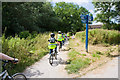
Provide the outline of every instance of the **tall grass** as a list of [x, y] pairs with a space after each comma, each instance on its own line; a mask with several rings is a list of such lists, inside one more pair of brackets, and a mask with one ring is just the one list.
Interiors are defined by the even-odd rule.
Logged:
[[2, 52], [2, 38], [0, 36], [0, 52]]
[[[89, 30], [88, 35], [88, 39], [89, 43], [94, 44], [106, 43], [109, 44], [119, 44], [120, 42], [120, 33], [118, 31], [114, 30], [109, 30], [99, 29], [95, 29], [93, 30]], [[80, 39], [82, 42], [85, 42], [86, 38], [86, 35], [85, 30], [84, 32], [80, 32], [76, 33], [76, 38]]]
[[[19, 63], [14, 66], [14, 70], [9, 69], [10, 73], [21, 72], [24, 70], [25, 70], [26, 67], [31, 65], [37, 61], [49, 52], [49, 50], [47, 46], [48, 46], [48, 41], [47, 41], [49, 37], [49, 33], [46, 33], [42, 34], [38, 34], [35, 38], [31, 38], [31, 36], [30, 36], [25, 39], [26, 38], [19, 39], [21, 38], [16, 35], [15, 37], [8, 37], [6, 40], [4, 35], [3, 34], [2, 39], [2, 52], [12, 57], [18, 58], [19, 59]], [[13, 65], [12, 66], [13, 68]]]
[[64, 68], [68, 71], [67, 72], [71, 74], [72, 73], [78, 73], [80, 69], [82, 69], [88, 66], [89, 65], [91, 60], [88, 58], [84, 58], [78, 56], [83, 55], [78, 52], [74, 50], [70, 52], [68, 54], [69, 58], [70, 56], [69, 62], [70, 60], [70, 64], [65, 67], [67, 68]]

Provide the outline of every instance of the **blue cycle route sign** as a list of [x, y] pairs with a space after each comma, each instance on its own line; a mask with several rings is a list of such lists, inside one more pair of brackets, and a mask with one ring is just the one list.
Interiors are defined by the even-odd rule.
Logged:
[[93, 16], [86, 15], [82, 15], [80, 16], [81, 20], [82, 23], [86, 23], [86, 44], [85, 49], [86, 47], [86, 52], [88, 52], [88, 23], [89, 21], [93, 21]]

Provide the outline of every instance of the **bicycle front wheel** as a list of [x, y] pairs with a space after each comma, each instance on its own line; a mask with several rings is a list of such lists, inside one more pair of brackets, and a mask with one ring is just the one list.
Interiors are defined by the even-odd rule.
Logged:
[[12, 76], [13, 78], [13, 80], [27, 80], [26, 76], [24, 74], [20, 73], [17, 73]]

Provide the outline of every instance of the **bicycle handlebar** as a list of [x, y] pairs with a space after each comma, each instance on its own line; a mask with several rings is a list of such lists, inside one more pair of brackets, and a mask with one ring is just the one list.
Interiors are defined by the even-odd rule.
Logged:
[[18, 59], [14, 58], [14, 60], [4, 60], [0, 59], [0, 61], [4, 62], [3, 67], [5, 69], [6, 64], [10, 62], [16, 64], [18, 61]]

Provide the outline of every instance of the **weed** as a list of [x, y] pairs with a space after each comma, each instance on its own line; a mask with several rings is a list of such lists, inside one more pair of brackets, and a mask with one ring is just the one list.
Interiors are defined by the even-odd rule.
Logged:
[[82, 56], [86, 56], [86, 54], [81, 54]]
[[[6, 40], [4, 35], [3, 34], [2, 39], [2, 52], [12, 57], [15, 57], [19, 59], [19, 63], [14, 67], [14, 70], [11, 70], [10, 68], [9, 72], [13, 74], [13, 73], [18, 72], [22, 72], [26, 67], [31, 65], [37, 61], [49, 52], [48, 46], [48, 42], [47, 41], [49, 37], [49, 35], [48, 34], [50, 33], [45, 33], [43, 34], [38, 34], [34, 36], [35, 37], [31, 39], [31, 36], [26, 37], [26, 40], [25, 38], [21, 38], [16, 35], [15, 37], [8, 37]], [[13, 66], [12, 64], [11, 66]]]
[[91, 55], [94, 57], [100, 58], [100, 55], [94, 53], [94, 54]]
[[[120, 42], [120, 33], [118, 31], [112, 30], [96, 29], [92, 30], [90, 30], [88, 34], [88, 38], [89, 42], [90, 43], [94, 45], [96, 44], [105, 43], [106, 46], [110, 46], [107, 44], [111, 44], [109, 45], [114, 44], [119, 44]], [[76, 33], [75, 37], [78, 39], [79, 39], [83, 42], [85, 42], [85, 38], [86, 40], [85, 35], [85, 30], [84, 32], [80, 32]]]
[[79, 58], [76, 59], [71, 61], [72, 62], [68, 65], [67, 65], [65, 69], [67, 70], [69, 74], [74, 73], [78, 73], [79, 70], [84, 68], [88, 66], [90, 63], [90, 59], [86, 58], [85, 59]]
[[96, 51], [96, 54], [103, 55], [103, 53], [99, 51]]

